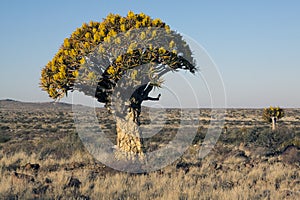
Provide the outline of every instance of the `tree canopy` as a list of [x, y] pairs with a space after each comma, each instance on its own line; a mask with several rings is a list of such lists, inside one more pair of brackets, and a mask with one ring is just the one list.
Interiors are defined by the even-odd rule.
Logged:
[[270, 106], [269, 108], [265, 108], [263, 112], [263, 119], [268, 122], [272, 122], [272, 118], [275, 118], [277, 120], [282, 119], [280, 118], [284, 117], [284, 110], [282, 108], [278, 107], [274, 107]]
[[[136, 14], [129, 10], [127, 16], [123, 17], [117, 14], [110, 14], [101, 22], [93, 22], [85, 23], [74, 31], [69, 38], [65, 38], [63, 43], [54, 57], [42, 70], [40, 82], [41, 88], [47, 92], [51, 98], [56, 99], [61, 98], [70, 91], [77, 90], [82, 92], [87, 95], [97, 98], [98, 101], [109, 105], [112, 100], [110, 98], [114, 88], [123, 76], [129, 76], [132, 81], [131, 83], [127, 83], [126, 87], [132, 87], [141, 83], [151, 81], [153, 85], [160, 86], [161, 82], [160, 77], [167, 72], [182, 69], [194, 73], [196, 69], [191, 49], [180, 34], [175, 31], [171, 30], [169, 26], [160, 19], [153, 19], [142, 13]], [[142, 65], [148, 65], [147, 70], [141, 68]]]

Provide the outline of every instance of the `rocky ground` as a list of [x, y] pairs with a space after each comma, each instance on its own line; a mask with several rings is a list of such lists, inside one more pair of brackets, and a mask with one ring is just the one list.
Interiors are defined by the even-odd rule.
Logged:
[[[0, 108], [0, 199], [300, 199], [300, 109], [285, 109], [286, 116], [278, 123], [278, 128], [274, 133], [270, 129], [270, 125], [261, 119], [262, 109], [228, 109], [220, 138], [210, 153], [205, 158], [199, 158], [199, 152], [208, 129], [211, 125], [211, 114], [209, 109], [196, 109], [188, 110], [188, 115], [184, 114], [178, 109], [161, 109], [143, 108], [141, 127], [146, 137], [145, 142], [146, 150], [150, 152], [162, 148], [175, 138], [180, 126], [184, 129], [187, 135], [195, 133], [189, 130], [196, 130], [195, 136], [186, 152], [173, 163], [157, 171], [139, 174], [133, 174], [117, 171], [97, 161], [87, 151], [80, 139], [75, 127], [71, 105], [62, 103], [25, 103], [9, 100], [1, 100]], [[113, 117], [107, 113], [105, 109], [97, 108], [96, 113], [99, 125], [111, 142], [115, 142], [115, 127]], [[191, 128], [190, 121], [197, 121], [196, 125]]]

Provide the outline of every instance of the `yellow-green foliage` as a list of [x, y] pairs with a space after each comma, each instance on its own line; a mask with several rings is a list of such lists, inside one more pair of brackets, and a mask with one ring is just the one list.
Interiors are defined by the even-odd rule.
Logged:
[[[174, 70], [179, 68], [188, 70], [194, 73], [195, 67], [189, 62], [177, 55], [176, 46], [179, 40], [182, 43], [180, 49], [184, 49], [185, 56], [191, 57], [191, 52], [187, 44], [183, 41], [181, 36], [173, 31], [171, 31], [169, 26], [164, 23], [159, 19], [152, 19], [148, 16], [142, 13], [136, 14], [130, 11], [127, 16], [123, 17], [117, 14], [110, 14], [101, 22], [94, 22], [84, 23], [82, 27], [78, 28], [72, 33], [70, 37], [65, 39], [64, 42], [54, 57], [42, 70], [41, 75], [40, 84], [43, 90], [47, 92], [51, 98], [57, 99], [62, 97], [68, 90], [79, 89], [74, 87], [75, 79], [81, 76], [81, 85], [97, 85], [97, 82], [105, 81], [106, 83], [102, 85], [108, 85], [106, 89], [111, 87], [111, 80], [117, 81], [125, 70], [131, 69], [142, 64], [154, 62], [167, 65]], [[137, 48], [134, 42], [131, 43], [126, 53], [117, 57], [111, 66], [106, 66], [104, 71], [102, 68], [105, 78], [101, 78], [91, 70], [85, 69], [79, 74], [79, 70], [86, 62], [85, 57], [97, 48], [103, 53], [112, 50], [104, 45], [98, 45], [103, 43], [115, 45], [121, 43], [120, 38], [116, 37], [118, 34], [123, 33], [131, 40], [130, 35], [130, 30], [146, 28], [155, 28], [155, 27], [163, 30], [174, 38], [175, 42], [172, 39], [169, 43], [169, 50], [163, 47], [157, 47], [149, 45], [146, 51]], [[107, 93], [102, 97], [98, 97], [104, 94], [95, 95], [99, 102], [107, 102]], [[142, 32], [139, 37], [140, 41], [146, 39], [146, 32]], [[151, 31], [152, 39], [157, 37], [157, 31]], [[93, 95], [93, 92], [85, 92], [89, 95]]]
[[269, 108], [265, 108], [263, 112], [263, 118], [265, 121], [272, 122], [272, 117], [276, 118], [277, 120], [283, 117], [284, 117], [284, 112], [282, 108], [278, 107], [274, 107], [270, 106]]

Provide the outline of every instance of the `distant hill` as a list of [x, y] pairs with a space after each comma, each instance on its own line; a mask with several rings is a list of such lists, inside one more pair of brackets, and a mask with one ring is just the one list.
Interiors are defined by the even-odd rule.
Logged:
[[55, 108], [53, 107], [60, 108], [70, 109], [72, 108], [72, 104], [70, 104], [62, 102], [24, 102], [18, 101], [11, 99], [2, 99], [4, 100], [0, 100], [0, 108], [18, 109], [23, 108], [29, 109], [32, 108], [38, 109], [39, 108]]

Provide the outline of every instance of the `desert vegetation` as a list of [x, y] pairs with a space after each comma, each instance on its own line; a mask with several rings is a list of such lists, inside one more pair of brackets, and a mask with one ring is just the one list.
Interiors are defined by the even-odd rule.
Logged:
[[282, 108], [276, 107], [272, 107], [272, 106], [268, 108], [266, 108], [264, 109], [263, 114], [263, 119], [268, 122], [272, 123], [272, 130], [274, 131], [276, 128], [277, 121], [283, 117], [284, 117], [284, 110]]
[[115, 113], [116, 120], [117, 144], [119, 151], [119, 159], [129, 159], [142, 158], [144, 153], [144, 146], [139, 127], [140, 123], [140, 119], [141, 105], [144, 100], [159, 100], [160, 95], [156, 98], [147, 96], [153, 87], [160, 87], [163, 81], [162, 76], [170, 71], [175, 72], [179, 70], [185, 70], [195, 74], [196, 68], [190, 47], [178, 32], [171, 30], [169, 26], [160, 19], [153, 19], [143, 13], [136, 14], [129, 10], [127, 16], [123, 17], [117, 14], [110, 14], [101, 22], [95, 22], [85, 23], [73, 32], [70, 37], [65, 39], [63, 44], [54, 57], [43, 69], [41, 73], [41, 88], [47, 92], [50, 97], [57, 100], [61, 98], [70, 91], [78, 90], [86, 95], [96, 98], [98, 102], [104, 103], [106, 108], [112, 113]]
[[[168, 166], [156, 171], [140, 174], [131, 174], [114, 170], [94, 159], [86, 150], [76, 132], [70, 105], [62, 103], [24, 103], [13, 101], [0, 101], [0, 186], [0, 199], [300, 199], [300, 152], [300, 132], [299, 109], [285, 109], [286, 117], [280, 121], [280, 125], [275, 131], [271, 130], [269, 124], [261, 119], [263, 109], [228, 109], [225, 124], [227, 131], [222, 133], [214, 149], [204, 159], [199, 159], [198, 153], [210, 122], [209, 109], [201, 109], [201, 113], [191, 110], [191, 118], [201, 118], [197, 134], [193, 142], [183, 156]], [[160, 148], [169, 142], [175, 133], [174, 128], [178, 123], [178, 112], [173, 108], [166, 111], [169, 117], [164, 124], [155, 124], [162, 130], [152, 138], [145, 141], [146, 148], [150, 151]], [[97, 116], [103, 122], [102, 127], [111, 141], [117, 141], [111, 116], [105, 108], [97, 108]], [[141, 126], [147, 130], [149, 123], [149, 118], [146, 107], [141, 114]]]

